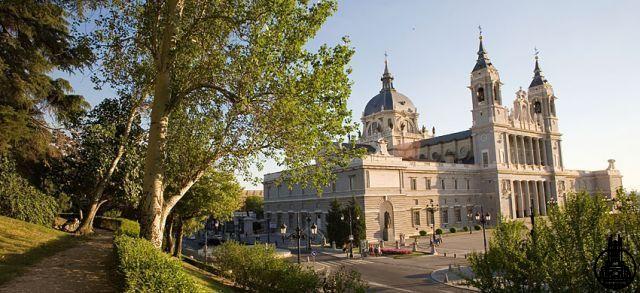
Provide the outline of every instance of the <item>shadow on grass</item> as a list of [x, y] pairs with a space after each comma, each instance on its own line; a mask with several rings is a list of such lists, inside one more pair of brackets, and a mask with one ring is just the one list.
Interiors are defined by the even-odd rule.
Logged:
[[58, 252], [63, 251], [72, 247], [83, 241], [86, 237], [76, 236], [69, 234], [43, 244], [29, 250], [24, 253], [6, 254], [0, 260], [0, 286], [23, 273], [26, 268], [35, 264], [39, 261]]

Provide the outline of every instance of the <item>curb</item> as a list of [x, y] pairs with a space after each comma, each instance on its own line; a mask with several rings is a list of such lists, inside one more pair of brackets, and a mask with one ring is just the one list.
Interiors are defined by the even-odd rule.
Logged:
[[448, 269], [449, 268], [445, 267], [432, 271], [429, 275], [429, 276], [432, 280], [436, 282], [453, 288], [465, 290], [471, 292], [481, 292], [480, 290], [474, 287], [463, 286], [461, 285], [456, 285], [448, 283], [441, 281], [434, 277], [434, 273], [441, 271], [448, 270]]

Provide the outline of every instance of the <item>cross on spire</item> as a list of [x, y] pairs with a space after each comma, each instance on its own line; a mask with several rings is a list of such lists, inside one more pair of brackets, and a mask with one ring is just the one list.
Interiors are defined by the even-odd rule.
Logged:
[[479, 38], [482, 39], [482, 29], [481, 25], [478, 26], [479, 34]]
[[381, 80], [383, 84], [383, 90], [388, 89], [393, 89], [393, 78], [389, 71], [388, 66], [388, 56], [387, 51], [385, 51], [384, 56], [385, 56], [384, 60], [385, 66], [383, 74]]

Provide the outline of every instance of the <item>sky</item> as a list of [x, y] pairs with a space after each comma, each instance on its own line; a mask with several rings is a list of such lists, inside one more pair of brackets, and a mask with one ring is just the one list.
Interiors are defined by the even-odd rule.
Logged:
[[[502, 88], [503, 103], [511, 108], [518, 87], [527, 88], [533, 75], [534, 48], [538, 48], [541, 68], [558, 98], [556, 105], [562, 139], [564, 164], [567, 169], [601, 170], [607, 168], [607, 159], [616, 159], [616, 166], [623, 174], [623, 185], [629, 189], [640, 189], [640, 156], [636, 150], [640, 148], [639, 125], [640, 92], [636, 87], [640, 80], [640, 1], [424, 1], [398, 1], [352, 0], [340, 2], [338, 10], [325, 24], [307, 47], [312, 50], [323, 44], [337, 44], [343, 36], [348, 36], [355, 51], [352, 61], [352, 92], [348, 104], [356, 121], [360, 120], [365, 104], [380, 91], [385, 52], [387, 52], [390, 71], [395, 76], [394, 87], [413, 101], [420, 115], [418, 124], [436, 128], [438, 135], [470, 129], [471, 123], [471, 97], [468, 89], [470, 72], [476, 62], [478, 46], [478, 25], [482, 26], [484, 45], [504, 84]], [[109, 89], [94, 91], [88, 75], [68, 76], [77, 93], [82, 94], [94, 105], [105, 97], [114, 95]], [[254, 171], [255, 176], [278, 171], [278, 166], [268, 163], [263, 171]], [[244, 187], [251, 189], [262, 188], [248, 182], [243, 182]]]

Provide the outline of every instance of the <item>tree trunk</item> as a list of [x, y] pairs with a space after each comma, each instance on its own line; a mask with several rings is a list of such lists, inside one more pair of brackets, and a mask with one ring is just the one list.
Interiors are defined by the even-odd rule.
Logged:
[[183, 223], [182, 219], [178, 219], [178, 223], [176, 229], [176, 235], [175, 248], [173, 254], [176, 257], [180, 258], [182, 254], [182, 247], [184, 232], [183, 227]]
[[168, 216], [166, 227], [167, 225], [167, 230], [165, 234], [166, 240], [165, 247], [165, 251], [170, 254], [173, 254], [175, 246], [175, 240], [173, 227], [174, 221], [174, 214], [172, 213]]
[[154, 61], [156, 73], [154, 87], [154, 97], [152, 105], [150, 127], [149, 131], [147, 152], [145, 160], [143, 190], [143, 199], [141, 213], [141, 236], [151, 242], [156, 248], [160, 249], [162, 245], [163, 231], [168, 212], [164, 207], [164, 178], [165, 166], [163, 161], [166, 144], [166, 138], [169, 120], [169, 113], [167, 108], [171, 99], [171, 93], [170, 50], [173, 45], [173, 40], [175, 33], [175, 24], [177, 0], [168, 0], [165, 20], [166, 24], [162, 33], [160, 47]]
[[[87, 216], [82, 219], [81, 225], [77, 232], [80, 234], [85, 234], [93, 232], [93, 222], [98, 210], [101, 205], [100, 200], [101, 200], [107, 185], [116, 169], [119, 162], [126, 151], [126, 144], [127, 144], [134, 120], [138, 110], [138, 103], [134, 103], [129, 113], [125, 127], [125, 131], [122, 135], [115, 155], [111, 162], [106, 174], [101, 178], [100, 178], [94, 191], [91, 204]], [[138, 102], [142, 102], [143, 95], [140, 93], [134, 95], [138, 100]]]

